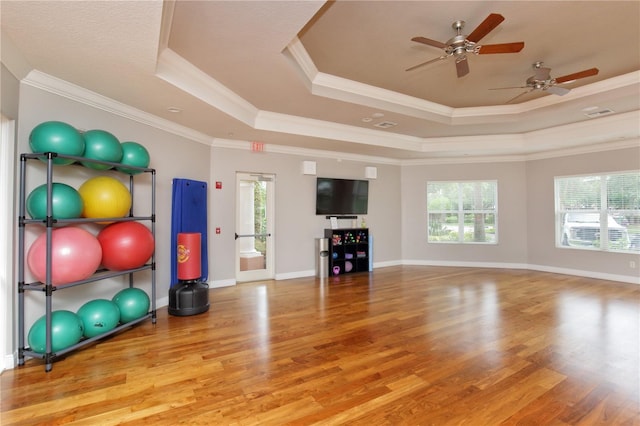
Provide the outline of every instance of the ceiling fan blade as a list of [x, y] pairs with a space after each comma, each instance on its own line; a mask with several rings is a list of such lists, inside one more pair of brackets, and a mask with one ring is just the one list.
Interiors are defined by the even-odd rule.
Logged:
[[561, 96], [565, 95], [570, 92], [570, 89], [554, 86], [551, 86], [545, 90], [549, 91], [548, 92]]
[[507, 104], [512, 102], [516, 100], [522, 96], [527, 94], [531, 92], [536, 89], [532, 89], [521, 93], [513, 98], [512, 98], [506, 102]]
[[498, 14], [492, 13], [477, 27], [473, 31], [472, 33], [467, 36], [467, 40], [471, 41], [476, 43], [499, 25], [505, 19], [502, 15]]
[[446, 55], [442, 55], [442, 56], [430, 60], [416, 65], [409, 68], [404, 71], [411, 71], [418, 68], [429, 64], [437, 61], [446, 59], [447, 57]]
[[469, 72], [469, 65], [466, 56], [464, 58], [457, 60], [456, 61], [456, 66], [457, 74], [458, 78], [462, 77], [468, 74]]
[[597, 68], [593, 68], [585, 70], [575, 73], [556, 78], [555, 80], [557, 84], [563, 83], [591, 76], [597, 75], [599, 71]]
[[481, 45], [478, 54], [486, 54], [509, 53], [516, 53], [521, 51], [524, 47], [524, 42], [512, 42], [514, 43], [497, 44], [485, 45]]
[[521, 89], [528, 88], [528, 86], [516, 86], [512, 87], [508, 87], [492, 88], [487, 89], [489, 90], [496, 90], [513, 89]]
[[410, 40], [421, 43], [435, 47], [444, 49], [448, 46], [446, 44], [441, 42], [437, 41], [424, 37], [415, 37]]

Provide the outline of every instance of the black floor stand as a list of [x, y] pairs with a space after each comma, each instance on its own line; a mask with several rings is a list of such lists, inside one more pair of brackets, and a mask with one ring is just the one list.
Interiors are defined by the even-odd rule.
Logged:
[[169, 305], [168, 310], [169, 314], [177, 316], [186, 316], [199, 314], [209, 310], [209, 302], [208, 297], [209, 291], [209, 287], [207, 283], [195, 280], [181, 281], [169, 289]]

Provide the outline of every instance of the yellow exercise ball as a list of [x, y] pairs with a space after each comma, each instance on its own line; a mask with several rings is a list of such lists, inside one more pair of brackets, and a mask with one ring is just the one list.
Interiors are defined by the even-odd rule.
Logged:
[[[83, 202], [83, 217], [88, 218], [113, 218], [126, 216], [129, 212], [131, 207], [132, 201], [131, 195], [127, 187], [117, 179], [106, 176], [98, 176], [89, 179], [82, 184], [78, 190]], [[101, 223], [110, 223], [108, 222], [98, 222]]]

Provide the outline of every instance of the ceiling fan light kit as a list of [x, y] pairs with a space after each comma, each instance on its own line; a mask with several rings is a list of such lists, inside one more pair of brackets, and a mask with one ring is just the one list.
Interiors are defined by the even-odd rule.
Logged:
[[499, 25], [505, 18], [499, 14], [492, 13], [468, 35], [463, 35], [462, 31], [465, 25], [465, 21], [460, 20], [453, 22], [452, 27], [458, 34], [445, 43], [419, 36], [411, 39], [412, 41], [443, 49], [444, 54], [438, 57], [411, 67], [405, 70], [410, 71], [434, 62], [446, 59], [451, 56], [455, 57], [455, 63], [458, 78], [463, 77], [469, 73], [469, 65], [467, 59], [467, 54], [476, 54], [516, 53], [524, 49], [524, 42], [509, 43], [488, 45], [482, 45], [476, 44], [485, 36]]

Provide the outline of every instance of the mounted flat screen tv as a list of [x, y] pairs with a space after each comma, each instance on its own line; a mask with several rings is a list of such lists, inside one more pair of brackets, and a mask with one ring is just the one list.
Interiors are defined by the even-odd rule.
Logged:
[[368, 204], [368, 181], [364, 180], [342, 179], [318, 177], [316, 187], [316, 214], [333, 216], [342, 215], [358, 215], [367, 214]]

